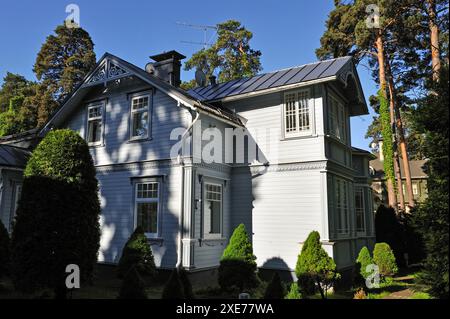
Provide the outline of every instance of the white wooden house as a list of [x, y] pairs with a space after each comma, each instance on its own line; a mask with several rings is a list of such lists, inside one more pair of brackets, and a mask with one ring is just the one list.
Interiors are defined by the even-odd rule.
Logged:
[[[157, 266], [169, 269], [181, 264], [192, 272], [216, 269], [233, 229], [243, 222], [251, 236], [259, 268], [293, 271], [303, 242], [312, 230], [319, 230], [323, 245], [342, 271], [351, 267], [362, 245], [372, 245], [374, 240], [373, 212], [369, 176], [369, 152], [351, 147], [350, 117], [367, 114], [367, 108], [355, 66], [349, 57], [318, 62], [224, 83], [215, 83], [186, 92], [179, 88], [182, 55], [173, 51], [151, 57], [157, 61], [145, 70], [108, 53], [101, 58], [96, 67], [75, 90], [39, 133], [42, 138], [49, 129], [70, 128], [80, 133], [90, 144], [100, 186], [102, 236], [98, 262], [117, 264], [124, 244], [137, 225], [143, 226], [153, 250]], [[7, 225], [15, 212], [4, 201], [13, 199], [2, 198], [1, 220]], [[210, 141], [224, 138], [219, 147], [211, 148]], [[183, 149], [174, 153], [177, 145], [183, 145]]]

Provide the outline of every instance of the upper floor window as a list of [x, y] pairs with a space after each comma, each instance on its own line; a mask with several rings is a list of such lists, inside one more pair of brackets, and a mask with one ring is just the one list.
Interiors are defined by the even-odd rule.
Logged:
[[334, 186], [335, 194], [335, 203], [337, 222], [337, 229], [338, 233], [343, 234], [348, 233], [348, 218], [349, 214], [348, 195], [349, 184], [346, 180], [336, 177]]
[[346, 122], [345, 111], [344, 107], [334, 96], [330, 96], [329, 100], [330, 126], [330, 131], [331, 135], [340, 140], [344, 142], [346, 141]]
[[355, 187], [355, 204], [356, 224], [356, 231], [359, 232], [363, 232], [365, 229], [365, 223], [364, 216], [365, 212], [364, 197], [364, 192], [362, 187]]
[[87, 123], [88, 121], [87, 137], [87, 141], [89, 145], [98, 145], [102, 143], [103, 135], [103, 116], [104, 102], [96, 102], [88, 105], [88, 116]]
[[293, 136], [306, 135], [311, 134], [312, 130], [312, 120], [311, 109], [309, 101], [309, 90], [303, 90], [296, 92], [286, 93], [284, 97], [284, 123], [285, 133], [286, 137]]
[[148, 138], [149, 136], [149, 113], [150, 99], [149, 95], [142, 95], [144, 96], [139, 96], [132, 98], [131, 107], [131, 139], [135, 139]]
[[221, 237], [222, 231], [222, 185], [220, 184], [206, 183], [204, 187], [205, 187], [204, 197], [204, 207], [203, 226], [204, 238], [210, 238]]
[[135, 203], [136, 225], [142, 227], [146, 235], [152, 237], [157, 237], [158, 233], [158, 216], [160, 207], [160, 197], [159, 182], [139, 182], [135, 184]]

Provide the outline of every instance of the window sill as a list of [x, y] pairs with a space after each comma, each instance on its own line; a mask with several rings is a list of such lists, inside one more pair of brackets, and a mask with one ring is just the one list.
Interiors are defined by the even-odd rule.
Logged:
[[100, 148], [105, 146], [105, 144], [103, 143], [96, 144], [88, 143], [88, 147], [91, 148]]
[[147, 240], [150, 244], [157, 244], [161, 246], [162, 246], [163, 242], [164, 242], [164, 238], [160, 237], [151, 237], [147, 235], [146, 234]]
[[137, 143], [151, 141], [153, 140], [152, 137], [145, 137], [141, 138], [135, 138], [129, 139], [126, 143], [132, 144], [133, 143]]
[[297, 135], [289, 136], [285, 136], [280, 139], [280, 141], [285, 141], [301, 139], [311, 138], [315, 138], [319, 136], [317, 134], [313, 134], [311, 133], [312, 134]]
[[220, 237], [215, 238], [200, 238], [199, 241], [200, 246], [202, 246], [202, 244], [207, 244], [205, 245], [212, 244], [218, 244], [222, 245], [226, 243], [227, 239], [222, 237]]

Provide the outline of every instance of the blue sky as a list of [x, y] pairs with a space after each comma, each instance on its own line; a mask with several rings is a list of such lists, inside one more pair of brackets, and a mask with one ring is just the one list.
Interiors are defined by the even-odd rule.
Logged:
[[[237, 19], [253, 32], [252, 47], [262, 51], [261, 63], [265, 72], [316, 61], [315, 50], [320, 44], [320, 38], [324, 30], [327, 16], [333, 7], [333, 0], [310, 1], [306, 0], [284, 1], [245, 1], [241, 0], [223, 1], [177, 1], [140, 1], [136, 0], [120, 1], [86, 1], [82, 0], [64, 1], [34, 1], [16, 0], [2, 3], [0, 13], [0, 84], [7, 71], [21, 74], [30, 79], [35, 79], [32, 69], [37, 53], [45, 39], [67, 16], [65, 9], [68, 4], [73, 3], [79, 5], [81, 26], [89, 32], [95, 44], [95, 51], [98, 58], [106, 51], [119, 56], [130, 62], [142, 67], [149, 61], [148, 56], [172, 49], [179, 51], [188, 57], [200, 48], [200, 45], [185, 44], [181, 41], [203, 42], [203, 31], [178, 25], [177, 22], [204, 25], [214, 25], [229, 19]], [[364, 139], [365, 132], [371, 121], [372, 115], [352, 117], [352, 145], [368, 150], [369, 141]], [[369, 70], [363, 67], [358, 68], [366, 99], [376, 92], [376, 87], [370, 76]], [[187, 80], [193, 77], [192, 72], [183, 72], [182, 79]], [[209, 31], [208, 37], [214, 35]]]

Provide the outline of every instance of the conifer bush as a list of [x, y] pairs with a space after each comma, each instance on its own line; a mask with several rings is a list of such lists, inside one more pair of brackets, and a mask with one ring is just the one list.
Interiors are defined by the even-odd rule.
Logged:
[[0, 222], [0, 279], [4, 276], [9, 274], [10, 258], [10, 239], [7, 231], [5, 227], [1, 221]]
[[218, 280], [219, 278], [219, 284], [222, 289], [228, 289], [234, 286], [239, 288], [241, 291], [245, 288], [252, 288], [256, 286], [258, 281], [256, 275], [257, 268], [255, 255], [253, 253], [253, 248], [246, 230], [244, 224], [240, 224], [234, 231], [227, 246], [224, 251], [220, 262]]
[[33, 152], [25, 168], [21, 199], [18, 206], [11, 242], [12, 260], [12, 279], [17, 290], [24, 291], [33, 291], [43, 288], [54, 289], [57, 298], [65, 298], [67, 293], [65, 284], [67, 264], [75, 264], [79, 266], [82, 283], [90, 280], [97, 260], [100, 237], [99, 217], [100, 211], [100, 204], [98, 196], [98, 185], [95, 168], [86, 141], [76, 133], [70, 130], [55, 130], [49, 132]]
[[137, 267], [131, 267], [128, 272], [125, 276], [121, 286], [119, 295], [117, 299], [148, 299], [145, 291], [145, 285], [136, 268]]
[[180, 279], [178, 270], [175, 268], [172, 272], [169, 278], [164, 287], [162, 294], [162, 299], [185, 299], [184, 289]]
[[337, 272], [335, 262], [327, 253], [323, 248], [320, 242], [320, 234], [316, 231], [312, 231], [303, 245], [300, 255], [298, 257], [296, 268], [296, 273], [298, 280], [298, 284], [300, 288], [302, 295], [305, 296], [314, 294], [316, 288], [318, 289], [323, 299], [325, 299], [327, 290], [341, 277]]
[[355, 266], [354, 279], [354, 284], [359, 285], [363, 284], [364, 280], [371, 274], [367, 271], [367, 266], [374, 263], [373, 262], [369, 249], [365, 245], [360, 251], [356, 260]]
[[302, 296], [300, 292], [298, 284], [295, 282], [293, 282], [290, 286], [290, 287], [289, 291], [285, 297], [285, 299], [302, 299]]
[[398, 271], [398, 269], [393, 251], [387, 243], [377, 243], [374, 248], [373, 255], [373, 261], [379, 268], [380, 275], [384, 277], [389, 276], [395, 275]]
[[121, 279], [132, 267], [135, 267], [138, 273], [142, 276], [146, 276], [154, 279], [156, 275], [156, 268], [152, 251], [142, 227], [137, 227], [124, 246], [118, 266], [118, 275]]
[[264, 295], [264, 299], [283, 299], [285, 295], [285, 290], [280, 278], [279, 273], [275, 272], [268, 286], [267, 287]]

